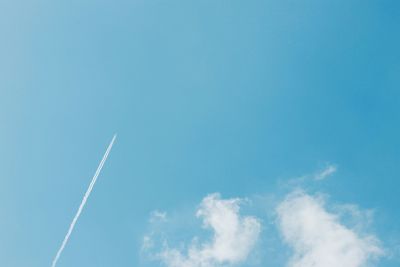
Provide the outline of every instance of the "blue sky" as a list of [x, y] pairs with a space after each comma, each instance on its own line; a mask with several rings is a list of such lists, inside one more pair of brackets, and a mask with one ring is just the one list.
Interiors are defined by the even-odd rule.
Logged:
[[[373, 210], [372, 223], [362, 230], [379, 238], [388, 255], [370, 263], [374, 266], [390, 267], [399, 265], [400, 238], [399, 181], [398, 176], [400, 136], [400, 37], [398, 30], [400, 23], [399, 4], [394, 1], [138, 1], [40, 1], [2, 0], [0, 4], [0, 202], [0, 266], [11, 267], [50, 265], [101, 157], [115, 132], [119, 134], [109, 158], [58, 266], [145, 266], [151, 267], [164, 266], [165, 262], [148, 259], [141, 251], [143, 239], [153, 227], [149, 220], [154, 209], [164, 212], [173, 218], [158, 230], [172, 242], [188, 244], [194, 235], [206, 239], [209, 233], [201, 230], [201, 219], [194, 216], [205, 197], [218, 191], [222, 199], [243, 198], [252, 201], [239, 217], [256, 216], [262, 225], [257, 244], [240, 266], [286, 266], [293, 249], [280, 237], [275, 209], [293, 189], [293, 179], [309, 177], [295, 184], [305, 191], [303, 200], [311, 199], [334, 214], [336, 205], [354, 204], [363, 212]], [[320, 181], [314, 181], [310, 176], [330, 165], [338, 166], [334, 174]], [[324, 201], [318, 199], [319, 194], [325, 195]]]

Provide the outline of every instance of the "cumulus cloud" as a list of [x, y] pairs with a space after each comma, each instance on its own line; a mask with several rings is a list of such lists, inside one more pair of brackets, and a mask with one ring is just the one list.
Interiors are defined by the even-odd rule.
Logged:
[[[157, 253], [157, 258], [165, 263], [168, 267], [213, 267], [230, 265], [242, 262], [247, 259], [252, 249], [259, 238], [261, 225], [259, 220], [253, 216], [240, 216], [240, 199], [221, 199], [220, 194], [211, 194], [203, 199], [197, 211], [196, 216], [202, 220], [204, 228], [212, 231], [213, 233], [211, 240], [199, 243], [198, 238], [194, 238], [192, 242], [186, 248], [170, 248], [166, 242], [161, 252]], [[151, 242], [147, 237], [145, 241], [147, 245]]]
[[365, 267], [370, 260], [383, 254], [383, 252], [376, 237], [372, 235], [361, 235], [354, 230], [347, 227], [340, 222], [339, 216], [329, 212], [325, 209], [323, 199], [306, 194], [300, 190], [288, 195], [284, 201], [278, 205], [277, 210], [279, 228], [285, 241], [293, 250], [294, 254], [288, 264], [288, 267]]

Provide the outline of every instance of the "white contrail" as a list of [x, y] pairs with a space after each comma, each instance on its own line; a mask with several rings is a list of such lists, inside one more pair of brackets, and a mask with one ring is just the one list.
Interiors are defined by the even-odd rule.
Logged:
[[71, 223], [67, 233], [53, 261], [51, 267], [55, 267], [68, 241], [77, 221], [87, 201], [88, 197], [89, 197], [98, 177], [103, 166], [110, 152], [117, 135], [115, 134], [112, 139], [99, 165], [86, 192], [84, 196], [77, 212]]

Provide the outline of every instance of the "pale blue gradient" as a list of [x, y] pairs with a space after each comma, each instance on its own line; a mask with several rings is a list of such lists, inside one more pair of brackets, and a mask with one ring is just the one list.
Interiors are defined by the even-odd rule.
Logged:
[[[396, 1], [319, 1], [238, 1], [234, 0], [176, 1], [97, 1], [1, 0], [0, 5], [0, 212], [0, 267], [38, 267], [49, 266], [111, 137], [117, 131], [118, 139], [78, 224], [59, 262], [59, 267], [140, 266], [159, 266], [158, 262], [145, 262], [139, 255], [141, 239], [147, 228], [149, 214], [153, 209], [170, 210], [194, 207], [207, 193], [220, 192], [225, 197], [240, 197], [273, 192], [278, 182], [315, 171], [328, 161], [338, 165], [338, 174], [319, 184], [317, 190], [327, 193], [338, 203], [353, 203], [376, 210], [374, 228], [380, 237], [399, 254], [400, 222], [399, 198], [400, 134], [400, 3]], [[399, 266], [398, 256], [379, 261], [378, 267]]]

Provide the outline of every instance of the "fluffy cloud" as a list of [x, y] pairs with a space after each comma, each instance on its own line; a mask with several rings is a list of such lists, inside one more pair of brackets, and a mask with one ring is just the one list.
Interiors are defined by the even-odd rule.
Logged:
[[[346, 205], [336, 206], [333, 211], [327, 211], [323, 197], [310, 195], [298, 190], [287, 195], [283, 201], [269, 208], [273, 211], [276, 207], [277, 220], [277, 230], [267, 226], [264, 238], [280, 233], [280, 237], [269, 243], [265, 248], [266, 258], [270, 259], [263, 264], [271, 264], [275, 266], [283, 266], [286, 260], [288, 267], [365, 267], [384, 254], [379, 241], [374, 235], [365, 234], [373, 215], [371, 211], [362, 211], [354, 205]], [[173, 233], [176, 233], [176, 226], [182, 221], [182, 217], [170, 217], [164, 212], [156, 211], [151, 214], [150, 222], [152, 227], [149, 235], [144, 237], [142, 249], [154, 259], [162, 262], [169, 267], [225, 267], [246, 262], [256, 243], [259, 238], [261, 227], [260, 220], [255, 217], [242, 215], [240, 211], [242, 199], [221, 199], [220, 194], [211, 194], [204, 198], [198, 208], [196, 215], [203, 223], [203, 228], [210, 231], [211, 237], [206, 239], [195, 236], [189, 244], [181, 243], [174, 246], [165, 238], [168, 227], [172, 225]], [[286, 253], [282, 253], [281, 240], [291, 248], [291, 257], [284, 259]], [[262, 200], [261, 207], [270, 202], [277, 203], [272, 200]], [[270, 217], [265, 220], [270, 223], [274, 220]]]
[[187, 249], [170, 248], [166, 244], [163, 250], [156, 256], [161, 260], [169, 267], [211, 267], [222, 266], [239, 263], [243, 261], [247, 258], [259, 237], [260, 231], [260, 223], [257, 218], [249, 216], [241, 216], [239, 212], [241, 199], [221, 199], [219, 194], [211, 194], [203, 199], [197, 212], [197, 217], [202, 219], [204, 228], [213, 231], [213, 235], [211, 240], [198, 243], [196, 237]]
[[323, 200], [319, 198], [311, 196], [299, 191], [289, 195], [277, 208], [279, 227], [285, 242], [293, 248], [294, 253], [288, 265], [290, 267], [362, 267], [366, 265], [370, 259], [382, 255], [383, 252], [379, 245], [378, 239], [371, 235], [361, 236], [354, 230], [348, 228], [340, 223], [338, 216], [325, 210]]

